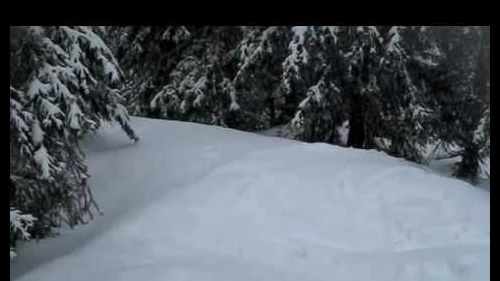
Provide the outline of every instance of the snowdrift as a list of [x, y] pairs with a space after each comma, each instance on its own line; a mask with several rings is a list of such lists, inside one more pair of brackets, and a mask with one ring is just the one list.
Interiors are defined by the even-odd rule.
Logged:
[[381, 152], [350, 149], [320, 143], [310, 144], [216, 127], [180, 122], [133, 118], [132, 123], [141, 138], [137, 144], [132, 144], [118, 127], [107, 126], [86, 140], [91, 177], [90, 182], [103, 213], [89, 224], [72, 230], [63, 229], [57, 237], [27, 244], [19, 249], [19, 258], [11, 264], [11, 279], [20, 281], [157, 280], [330, 280], [489, 280], [490, 260], [490, 192], [458, 180], [445, 177], [412, 163], [388, 156]]

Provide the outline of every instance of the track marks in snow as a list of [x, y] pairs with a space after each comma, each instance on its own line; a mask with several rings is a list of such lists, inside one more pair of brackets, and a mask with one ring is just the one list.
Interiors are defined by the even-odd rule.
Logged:
[[26, 260], [24, 264], [34, 264], [48, 257], [53, 258], [52, 262], [28, 270], [28, 274], [14, 280], [24, 281], [67, 280], [70, 272], [72, 281], [95, 280], [271, 280], [445, 280], [489, 280], [489, 195], [462, 182], [437, 176], [403, 160], [390, 157], [380, 152], [350, 149], [324, 144], [309, 144], [189, 123], [132, 118], [142, 140], [134, 146], [126, 147], [126, 140], [119, 128], [105, 128], [88, 144], [91, 184], [106, 215], [75, 232], [68, 232], [65, 245], [74, 245], [62, 255], [51, 255], [51, 246], [64, 245], [56, 242], [41, 247], [31, 244], [25, 257], [38, 252], [39, 260]]

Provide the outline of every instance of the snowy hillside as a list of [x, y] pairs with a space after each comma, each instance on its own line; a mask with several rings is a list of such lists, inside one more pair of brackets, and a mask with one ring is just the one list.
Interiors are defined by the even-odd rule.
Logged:
[[117, 127], [105, 127], [86, 141], [91, 178], [89, 183], [104, 214], [87, 225], [71, 230], [62, 230], [60, 236], [20, 247], [18, 259], [11, 264], [11, 280], [23, 281], [194, 280], [384, 280], [476, 280], [489, 280], [490, 262], [490, 193], [455, 179], [444, 177], [406, 161], [390, 157], [380, 152], [344, 148], [320, 143], [310, 144], [227, 129], [190, 123], [134, 118], [132, 124], [141, 138], [137, 144], [131, 143]]

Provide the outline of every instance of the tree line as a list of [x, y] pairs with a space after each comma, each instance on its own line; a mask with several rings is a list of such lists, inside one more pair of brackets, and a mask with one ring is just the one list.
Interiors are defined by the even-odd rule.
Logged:
[[[88, 175], [84, 154], [79, 145], [85, 135], [98, 129], [103, 120], [117, 122], [133, 141], [139, 139], [130, 125], [129, 115], [189, 121], [254, 131], [281, 126], [286, 128], [288, 137], [309, 142], [323, 142], [365, 149], [377, 149], [419, 163], [425, 163], [424, 151], [427, 144], [436, 143], [462, 157], [455, 170], [457, 177], [475, 181], [482, 160], [489, 155], [490, 27], [468, 26], [202, 26], [87, 27], [77, 26], [46, 27], [11, 27], [10, 68], [10, 216], [11, 257], [17, 241], [31, 237], [45, 237], [63, 223], [71, 226], [85, 222], [99, 211], [87, 182]], [[346, 124], [349, 128], [346, 140], [339, 129]]]

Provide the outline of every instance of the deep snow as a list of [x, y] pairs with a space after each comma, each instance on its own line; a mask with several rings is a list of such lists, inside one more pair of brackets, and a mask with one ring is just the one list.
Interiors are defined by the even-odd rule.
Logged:
[[134, 118], [132, 124], [142, 140], [134, 145], [118, 127], [106, 126], [86, 141], [91, 178], [89, 182], [104, 214], [94, 219], [90, 224], [71, 230], [63, 229], [58, 237], [29, 243], [19, 249], [17, 260], [11, 264], [11, 280], [27, 281], [88, 280], [340, 280], [489, 280], [490, 260], [490, 196], [489, 192], [461, 181], [443, 176], [415, 164], [388, 156], [381, 152], [351, 149], [319, 143], [311, 144], [191, 123]]

